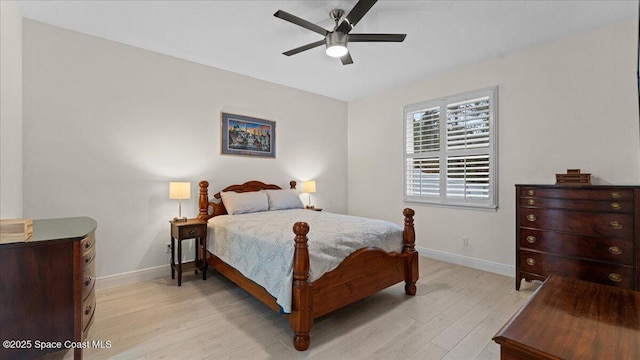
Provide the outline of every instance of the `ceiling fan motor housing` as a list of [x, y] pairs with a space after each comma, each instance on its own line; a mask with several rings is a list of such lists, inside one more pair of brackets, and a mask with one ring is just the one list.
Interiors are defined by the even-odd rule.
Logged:
[[347, 52], [347, 34], [340, 32], [330, 32], [326, 37], [326, 51], [329, 56], [336, 57], [340, 57], [344, 56]]

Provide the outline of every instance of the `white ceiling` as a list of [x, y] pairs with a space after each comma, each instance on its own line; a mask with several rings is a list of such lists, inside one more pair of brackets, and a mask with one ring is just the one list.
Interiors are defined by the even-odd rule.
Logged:
[[502, 56], [508, 53], [626, 19], [638, 17], [638, 0], [606, 1], [540, 1], [408, 1], [384, 0], [377, 2], [351, 33], [407, 33], [404, 43], [352, 43], [348, 45], [355, 64], [343, 66], [339, 59], [328, 58], [320, 47], [289, 57], [282, 55], [284, 51], [322, 39], [320, 35], [272, 16], [278, 10], [283, 10], [331, 30], [334, 24], [327, 14], [334, 8], [343, 8], [348, 14], [357, 0], [301, 1], [130, 1], [124, 0], [96, 1], [21, 0], [18, 5], [24, 17], [65, 28], [280, 84], [347, 101], [373, 94], [397, 86], [411, 83], [470, 64]]

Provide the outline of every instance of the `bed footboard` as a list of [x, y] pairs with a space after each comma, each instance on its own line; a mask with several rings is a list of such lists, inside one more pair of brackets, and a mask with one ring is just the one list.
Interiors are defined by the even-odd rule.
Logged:
[[350, 255], [335, 269], [327, 273], [312, 283], [308, 282], [309, 260], [307, 237], [310, 228], [307, 223], [299, 222], [294, 225], [295, 241], [293, 268], [294, 280], [292, 292], [292, 307], [289, 322], [294, 334], [293, 339], [294, 347], [300, 351], [306, 350], [310, 343], [310, 330], [313, 324], [313, 319], [350, 304], [400, 282], [405, 281], [405, 294], [416, 295], [416, 283], [419, 277], [418, 262], [418, 254], [415, 250], [414, 210], [407, 208], [402, 212], [405, 217], [403, 236], [403, 253], [389, 253], [377, 248], [363, 248]]

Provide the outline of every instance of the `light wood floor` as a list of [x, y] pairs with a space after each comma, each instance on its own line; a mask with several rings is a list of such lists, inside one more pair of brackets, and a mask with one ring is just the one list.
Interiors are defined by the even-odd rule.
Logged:
[[[537, 284], [523, 283], [520, 291], [515, 291], [512, 278], [421, 257], [418, 292], [415, 297], [405, 296], [402, 283], [317, 320], [312, 329], [310, 349], [304, 353], [293, 349], [291, 341], [292, 334], [287, 321], [222, 277], [211, 271], [206, 282], [192, 272], [183, 275], [183, 284], [180, 288], [170, 277], [98, 291], [95, 319], [87, 339], [110, 341], [111, 347], [107, 349], [85, 349], [85, 359], [376, 359], [499, 359], [499, 347], [490, 339], [537, 288]], [[72, 350], [45, 357], [49, 359], [72, 359]]]

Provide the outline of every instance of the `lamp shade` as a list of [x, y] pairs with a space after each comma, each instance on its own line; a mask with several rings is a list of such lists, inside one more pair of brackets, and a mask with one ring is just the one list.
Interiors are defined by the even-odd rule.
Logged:
[[302, 192], [305, 193], [315, 193], [316, 191], [316, 182], [314, 181], [303, 181], [302, 186]]
[[171, 199], [190, 199], [190, 194], [191, 186], [190, 182], [170, 182], [169, 197]]

